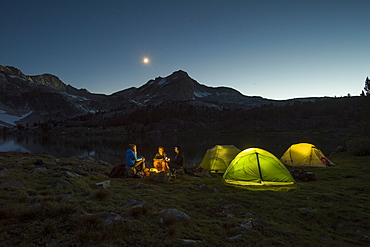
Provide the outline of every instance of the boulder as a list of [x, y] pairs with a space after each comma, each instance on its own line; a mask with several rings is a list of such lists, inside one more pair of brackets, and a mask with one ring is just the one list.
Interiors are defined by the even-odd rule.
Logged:
[[51, 187], [60, 186], [71, 186], [71, 184], [67, 181], [63, 179], [58, 179], [60, 178], [56, 179], [50, 184]]
[[8, 180], [10, 181], [6, 181], [2, 183], [0, 183], [0, 187], [25, 187], [25, 185], [17, 181], [13, 180]]
[[146, 201], [139, 201], [131, 199], [129, 200], [127, 200], [120, 205], [124, 206], [128, 205], [129, 206], [134, 206], [142, 203]]
[[102, 188], [104, 189], [110, 187], [110, 180], [105, 180], [107, 181], [100, 182], [95, 184], [95, 187], [98, 188]]
[[10, 175], [10, 173], [6, 168], [2, 168], [1, 170], [0, 168], [0, 178], [6, 177]]
[[45, 167], [38, 167], [34, 168], [27, 173], [31, 173], [38, 172], [47, 171], [47, 168]]
[[210, 192], [214, 193], [218, 193], [219, 191], [218, 189], [214, 188], [203, 183], [197, 183], [197, 184], [199, 188], [199, 189]]
[[185, 213], [179, 210], [175, 209], [163, 209], [165, 210], [161, 210], [159, 213], [161, 217], [160, 222], [163, 223], [169, 223], [177, 221], [187, 221], [191, 220], [191, 217]]
[[62, 174], [70, 177], [82, 177], [82, 176], [76, 173], [71, 172], [67, 171], [63, 171], [65, 172], [62, 172]]
[[41, 159], [37, 160], [34, 162], [33, 163], [34, 165], [39, 166], [44, 166], [44, 164], [43, 160], [39, 160]]
[[122, 212], [116, 212], [118, 213], [111, 212], [107, 214], [105, 218], [105, 222], [109, 224], [112, 223], [116, 222], [123, 221], [133, 220], [133, 217], [127, 216]]

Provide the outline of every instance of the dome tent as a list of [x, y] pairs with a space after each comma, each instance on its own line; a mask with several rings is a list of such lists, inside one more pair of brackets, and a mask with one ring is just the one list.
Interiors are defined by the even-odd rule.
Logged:
[[284, 165], [279, 159], [269, 152], [265, 150], [258, 148], [250, 148], [242, 151], [233, 159], [225, 172], [223, 176], [225, 182], [238, 185], [287, 185], [294, 184], [295, 181], [287, 169]]
[[335, 165], [322, 153], [320, 149], [316, 148], [313, 144], [307, 143], [299, 143], [290, 146], [282, 156], [281, 160], [284, 164], [288, 166], [299, 167], [327, 167], [330, 165]]
[[233, 145], [215, 145], [215, 146], [207, 150], [199, 166], [200, 167], [208, 170], [212, 172], [215, 172], [224, 173], [230, 163], [234, 158], [241, 150], [237, 148]]

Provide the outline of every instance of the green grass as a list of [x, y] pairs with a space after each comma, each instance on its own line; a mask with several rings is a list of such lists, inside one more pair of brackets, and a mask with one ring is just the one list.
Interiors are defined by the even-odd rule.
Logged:
[[[370, 246], [370, 157], [366, 156], [360, 157], [352, 156], [348, 153], [338, 153], [329, 158], [337, 165], [326, 169], [312, 169], [318, 180], [298, 184], [293, 187], [281, 188], [277, 191], [252, 188], [231, 186], [224, 183], [221, 176], [215, 174], [213, 178], [201, 178], [185, 175], [167, 183], [157, 183], [147, 179], [110, 179], [107, 175], [113, 165], [75, 159], [66, 159], [43, 155], [24, 153], [0, 153], [0, 167], [6, 167], [10, 175], [0, 178], [0, 182], [14, 180], [26, 185], [22, 187], [0, 187], [0, 246], [46, 246], [54, 242], [58, 246]], [[159, 211], [172, 208], [180, 210], [191, 216], [191, 220], [183, 222], [171, 221], [160, 223]], [[126, 215], [128, 219], [109, 224], [104, 221], [109, 212], [120, 212]], [[122, 205], [128, 199], [147, 201], [143, 208], [137, 209]], [[249, 229], [242, 228], [241, 223], [251, 218], [263, 221], [262, 225]], [[29, 173], [36, 166], [32, 163], [38, 159], [42, 159], [49, 170]], [[77, 168], [83, 170], [89, 175], [81, 177], [69, 177], [61, 171], [75, 172]], [[49, 186], [57, 177], [67, 180], [72, 186]], [[95, 188], [94, 183], [111, 180], [111, 187], [104, 189]], [[219, 190], [219, 194], [198, 188], [198, 183], [203, 183]], [[182, 239], [198, 240], [196, 244], [185, 244]], [[230, 243], [229, 238], [241, 233], [243, 235]]]

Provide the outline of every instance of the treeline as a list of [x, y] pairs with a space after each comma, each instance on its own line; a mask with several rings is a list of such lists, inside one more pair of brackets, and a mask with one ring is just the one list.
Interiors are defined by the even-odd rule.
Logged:
[[95, 127], [99, 126], [104, 127], [126, 126], [129, 130], [132, 125], [130, 132], [137, 131], [142, 132], [156, 130], [164, 131], [179, 130], [188, 130], [200, 128], [207, 129], [226, 130], [224, 129], [239, 131], [244, 129], [251, 130], [276, 130], [293, 129], [297, 130], [305, 128], [339, 128], [353, 127], [353, 128], [366, 126], [367, 117], [366, 113], [369, 106], [369, 97], [360, 97], [326, 98], [311, 101], [288, 101], [285, 103], [273, 103], [250, 109], [238, 109], [212, 108], [204, 106], [195, 106], [187, 102], [169, 102], [161, 105], [141, 107], [129, 113], [125, 111], [115, 111], [83, 115], [73, 119], [84, 126]]

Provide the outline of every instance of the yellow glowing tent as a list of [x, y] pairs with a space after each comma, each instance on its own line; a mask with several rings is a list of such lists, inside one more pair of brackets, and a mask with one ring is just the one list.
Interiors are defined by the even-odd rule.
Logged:
[[238, 185], [287, 185], [294, 184], [295, 180], [284, 165], [279, 159], [269, 152], [265, 150], [258, 148], [250, 148], [240, 152], [231, 162], [223, 176], [225, 182]]
[[224, 173], [230, 163], [234, 158], [241, 150], [237, 148], [233, 145], [217, 145], [212, 148], [208, 149], [205, 154], [199, 167], [206, 169], [212, 172], [215, 172]]
[[317, 148], [312, 144], [306, 143], [298, 143], [300, 144], [295, 144], [289, 147], [283, 155], [282, 154], [281, 161], [286, 165], [296, 167], [327, 167], [330, 165], [336, 165], [324, 156], [321, 150]]

